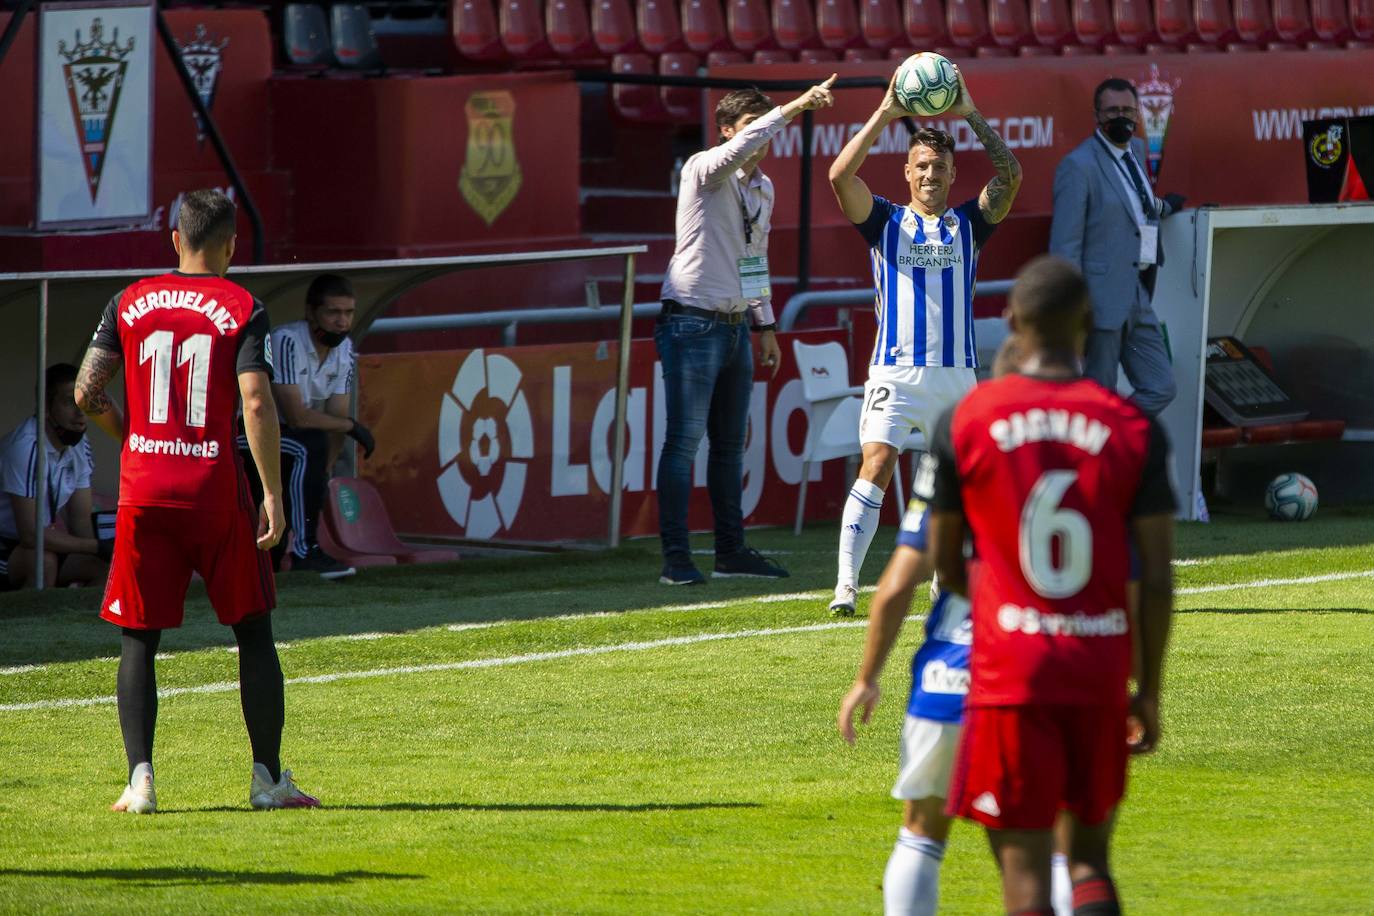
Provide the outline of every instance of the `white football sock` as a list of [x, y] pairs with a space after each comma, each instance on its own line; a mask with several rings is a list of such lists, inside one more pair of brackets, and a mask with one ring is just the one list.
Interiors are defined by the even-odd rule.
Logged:
[[857, 588], [858, 575], [877, 529], [884, 495], [884, 491], [875, 484], [859, 478], [852, 486], [843, 511], [839, 545], [837, 586], [846, 585]]
[[1052, 905], [1056, 916], [1073, 916], [1073, 895], [1072, 882], [1069, 870], [1067, 856], [1061, 853], [1054, 853], [1052, 857]]
[[902, 828], [884, 873], [883, 886], [885, 916], [933, 916], [937, 909], [939, 885], [939, 872], [945, 850], [944, 844]]

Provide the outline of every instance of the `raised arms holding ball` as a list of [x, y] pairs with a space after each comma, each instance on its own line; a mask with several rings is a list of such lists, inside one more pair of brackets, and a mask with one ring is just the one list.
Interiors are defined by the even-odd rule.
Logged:
[[[895, 90], [901, 69], [893, 77], [881, 103], [865, 125], [847, 144], [830, 168], [829, 179], [845, 216], [857, 225], [867, 219], [873, 207], [873, 194], [857, 174], [872, 146], [892, 122], [912, 114], [899, 101]], [[958, 93], [948, 110], [952, 114], [964, 117], [992, 160], [997, 172], [979, 194], [979, 207], [987, 223], [996, 224], [1007, 216], [1021, 183], [1021, 167], [1002, 139], [977, 110], [959, 68], [951, 66], [958, 81]], [[946, 208], [955, 173], [952, 153], [942, 155], [920, 144], [913, 146], [906, 167], [906, 175], [912, 191], [912, 206], [922, 212], [936, 216]]]

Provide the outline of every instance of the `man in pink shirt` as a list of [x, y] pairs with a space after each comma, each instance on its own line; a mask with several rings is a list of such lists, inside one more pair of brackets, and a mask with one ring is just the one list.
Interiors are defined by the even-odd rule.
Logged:
[[708, 488], [715, 519], [715, 576], [787, 577], [785, 569], [744, 544], [741, 504], [742, 466], [753, 374], [750, 325], [760, 332], [760, 361], [776, 373], [780, 360], [771, 301], [767, 246], [774, 195], [772, 181], [758, 169], [773, 137], [798, 113], [832, 105], [835, 76], [779, 107], [756, 89], [735, 90], [719, 100], [715, 115], [721, 143], [690, 158], [682, 168], [676, 220], [676, 248], [665, 275], [661, 295], [663, 307], [655, 332], [666, 396], [666, 431], [657, 474], [661, 534], [664, 562], [660, 583], [672, 585], [702, 584], [704, 579], [691, 560], [686, 517], [692, 488], [692, 464], [703, 435], [709, 434]]

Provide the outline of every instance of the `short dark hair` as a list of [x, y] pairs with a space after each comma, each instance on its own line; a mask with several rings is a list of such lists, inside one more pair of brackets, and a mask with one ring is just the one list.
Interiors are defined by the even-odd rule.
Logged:
[[1111, 77], [1100, 83], [1096, 88], [1094, 94], [1094, 110], [1099, 109], [1102, 95], [1108, 91], [1130, 92], [1138, 100], [1139, 96], [1134, 84], [1125, 79], [1117, 77]]
[[45, 401], [47, 408], [51, 409], [56, 390], [59, 386], [76, 383], [78, 375], [78, 368], [72, 364], [64, 363], [58, 363], [47, 367], [45, 374]]
[[1050, 255], [1041, 255], [1031, 260], [1017, 273], [1009, 298], [1009, 310], [1016, 320], [1017, 328], [1048, 344], [1067, 346], [1084, 326], [1084, 321], [1091, 313], [1091, 301], [1084, 277], [1074, 265], [1064, 259]]
[[344, 297], [356, 299], [354, 290], [349, 280], [339, 274], [320, 274], [312, 281], [306, 292], [306, 304], [313, 309], [322, 306], [327, 298], [334, 297]]
[[224, 244], [236, 234], [236, 206], [224, 193], [216, 189], [200, 189], [183, 194], [177, 216], [177, 229], [186, 247], [193, 251], [202, 251], [211, 246]]
[[937, 128], [923, 127], [912, 133], [909, 143], [909, 151], [920, 145], [924, 145], [942, 154], [947, 153], [953, 157], [955, 150], [955, 142], [953, 137], [948, 133]]
[[769, 97], [755, 87], [729, 91], [718, 103], [715, 110], [715, 119], [718, 130], [736, 124], [741, 117], [751, 114], [761, 116], [772, 110], [775, 106]]

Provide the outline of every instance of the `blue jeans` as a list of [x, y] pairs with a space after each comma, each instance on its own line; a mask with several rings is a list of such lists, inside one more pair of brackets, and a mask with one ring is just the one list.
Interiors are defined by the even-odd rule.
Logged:
[[709, 435], [708, 488], [715, 521], [715, 551], [718, 556], [739, 552], [744, 546], [741, 501], [744, 451], [752, 388], [753, 358], [747, 321], [732, 325], [715, 319], [681, 314], [660, 317], [654, 334], [662, 369], [666, 404], [666, 433], [657, 471], [657, 484], [663, 555], [689, 556], [688, 510], [693, 488], [693, 463], [703, 435]]

